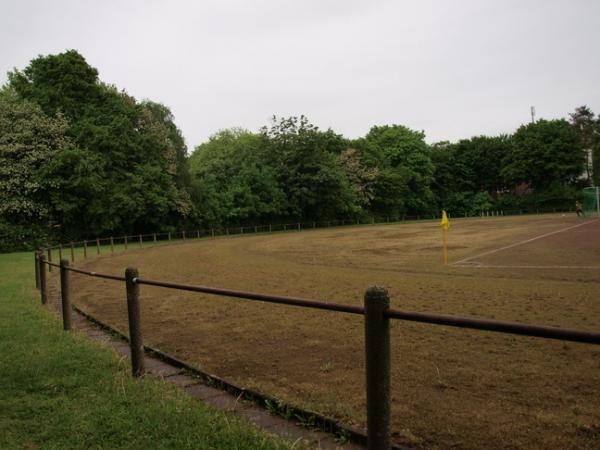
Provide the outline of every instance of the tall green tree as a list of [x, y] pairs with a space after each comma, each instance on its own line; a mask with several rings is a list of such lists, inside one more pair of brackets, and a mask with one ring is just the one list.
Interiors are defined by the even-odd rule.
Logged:
[[513, 136], [513, 144], [510, 151], [504, 160], [502, 175], [509, 184], [528, 183], [534, 190], [543, 191], [554, 184], [563, 185], [574, 184], [581, 176], [585, 161], [585, 153], [578, 134], [566, 120], [540, 120], [536, 122], [521, 126]]
[[0, 199], [0, 250], [17, 250], [36, 243], [41, 243], [48, 233], [48, 225], [52, 224], [53, 217], [49, 199], [51, 188], [46, 179], [40, 175], [40, 170], [52, 161], [55, 156], [69, 147], [70, 143], [67, 135], [68, 123], [63, 115], [46, 116], [38, 104], [19, 99], [12, 89], [2, 89], [0, 93]]
[[322, 219], [357, 214], [360, 210], [357, 200], [342, 166], [339, 155], [347, 146], [346, 140], [340, 135], [335, 134], [332, 130], [322, 131], [308, 121], [305, 116], [274, 119], [270, 127], [263, 127], [261, 133], [267, 143], [269, 156], [275, 169], [279, 183], [285, 194], [287, 201], [286, 216], [296, 219]]
[[270, 162], [263, 136], [240, 129], [229, 129], [221, 131], [210, 137], [209, 141], [198, 146], [190, 158], [190, 171], [192, 178], [192, 191], [201, 222], [212, 226], [217, 225], [252, 224], [271, 221], [286, 214], [287, 200], [278, 180], [276, 170]]
[[592, 185], [600, 183], [600, 116], [596, 118], [590, 108], [584, 105], [577, 108], [574, 112], [570, 114], [570, 122], [578, 134], [581, 145], [586, 154], [585, 168], [588, 184]]
[[145, 231], [179, 223], [191, 214], [191, 203], [187, 189], [186, 147], [168, 108], [153, 102], [137, 103], [134, 98], [114, 87], [100, 82], [96, 69], [88, 65], [84, 58], [73, 49], [58, 55], [41, 56], [35, 59], [22, 71], [14, 71], [9, 76], [9, 85], [19, 97], [39, 105], [46, 114], [62, 113], [69, 121], [68, 134], [73, 145], [68, 151], [58, 152], [44, 171], [44, 175], [54, 188], [50, 196], [52, 209], [63, 223], [66, 231], [71, 237], [119, 232]]
[[412, 130], [402, 125], [373, 126], [364, 139], [364, 145], [371, 161], [377, 161], [380, 172], [376, 186], [376, 196], [372, 204], [374, 209], [381, 214], [397, 214], [407, 212], [421, 213], [435, 209], [434, 196], [430, 188], [433, 182], [434, 168], [425, 139], [424, 133]]

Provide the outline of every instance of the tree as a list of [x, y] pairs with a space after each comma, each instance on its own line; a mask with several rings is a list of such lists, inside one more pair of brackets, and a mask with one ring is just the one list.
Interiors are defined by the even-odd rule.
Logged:
[[43, 178], [38, 176], [38, 171], [70, 143], [66, 135], [68, 124], [64, 117], [59, 114], [52, 117], [46, 116], [38, 105], [18, 99], [12, 90], [4, 90], [0, 95], [0, 190], [3, 200], [0, 204], [0, 215], [12, 222], [40, 221], [49, 218], [49, 211], [47, 201], [47, 186]]
[[263, 127], [260, 132], [268, 146], [268, 153], [274, 167], [278, 183], [284, 191], [287, 201], [287, 216], [294, 219], [304, 218], [310, 220], [330, 218], [356, 214], [360, 211], [358, 204], [340, 161], [339, 155], [347, 146], [345, 139], [331, 130], [323, 132], [309, 122], [305, 116], [278, 119], [273, 117], [271, 128]]
[[118, 232], [140, 232], [180, 223], [191, 215], [191, 201], [189, 195], [185, 144], [168, 107], [149, 101], [139, 103], [127, 93], [100, 81], [96, 69], [88, 65], [84, 58], [73, 49], [62, 54], [42, 56], [35, 59], [22, 71], [14, 71], [9, 76], [9, 85], [20, 98], [38, 104], [48, 114], [62, 113], [69, 121], [68, 133], [73, 147], [57, 153], [43, 173], [54, 189], [50, 196], [50, 208], [64, 224], [65, 232], [71, 237]]
[[375, 166], [369, 166], [363, 161], [360, 150], [353, 148], [348, 148], [340, 153], [340, 162], [353, 191], [357, 202], [363, 209], [368, 209], [372, 200], [375, 198], [375, 186], [381, 170]]
[[562, 120], [540, 120], [536, 122], [521, 126], [513, 136], [514, 144], [504, 160], [502, 175], [513, 186], [519, 183], [526, 183], [536, 190], [541, 191], [555, 184], [567, 185], [575, 183], [582, 173], [585, 160], [585, 155], [581, 142], [577, 133], [567, 121]]
[[192, 189], [200, 220], [210, 225], [254, 224], [271, 220], [276, 217], [284, 216], [287, 208], [286, 197], [278, 181], [278, 176], [265, 151], [266, 145], [262, 136], [240, 129], [230, 129], [221, 131], [210, 137], [209, 141], [198, 146], [190, 158], [190, 170], [192, 178]]
[[375, 161], [380, 170], [380, 175], [376, 184], [376, 190], [377, 194], [373, 202], [374, 209], [383, 214], [396, 214], [406, 212], [422, 212], [431, 211], [434, 207], [434, 197], [430, 187], [433, 182], [434, 167], [432, 163], [424, 133], [412, 130], [401, 125], [373, 126], [366, 136], [364, 142], [370, 160]]
[[91, 104], [97, 105], [103, 103], [101, 88], [98, 82], [98, 71], [86, 63], [84, 57], [74, 50], [69, 50], [58, 55], [40, 56], [32, 60], [28, 66], [22, 72], [17, 70], [8, 73], [9, 85], [23, 98], [33, 100], [39, 105], [45, 113], [52, 116], [61, 111], [70, 119], [76, 120], [85, 114]]
[[570, 114], [570, 122], [576, 131], [579, 137], [580, 143], [586, 154], [585, 168], [588, 184], [598, 184], [600, 179], [600, 161], [597, 160], [600, 158], [600, 117], [596, 119], [593, 112], [585, 105], [576, 108], [575, 112]]
[[38, 105], [21, 99], [10, 89], [3, 89], [0, 93], [0, 199], [0, 226], [3, 235], [0, 239], [0, 250], [17, 250], [36, 242], [36, 234], [44, 236], [47, 234], [47, 222], [53, 218], [48, 200], [49, 188], [47, 181], [39, 175], [39, 170], [51, 161], [59, 153], [69, 146], [69, 140], [66, 134], [68, 123], [62, 115], [46, 116]]

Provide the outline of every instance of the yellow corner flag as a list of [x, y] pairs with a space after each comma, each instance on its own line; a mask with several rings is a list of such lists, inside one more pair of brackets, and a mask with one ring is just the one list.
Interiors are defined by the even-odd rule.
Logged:
[[442, 216], [441, 225], [444, 231], [446, 231], [449, 229], [450, 225], [447, 214], [445, 210], [442, 211]]

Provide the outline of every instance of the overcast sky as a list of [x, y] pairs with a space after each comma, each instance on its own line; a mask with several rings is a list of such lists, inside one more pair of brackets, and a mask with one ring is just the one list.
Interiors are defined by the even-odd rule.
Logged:
[[426, 131], [427, 141], [454, 140], [481, 134], [509, 133], [530, 119], [530, 105], [536, 106], [538, 118], [562, 118], [584, 103], [600, 114], [600, 0], [536, 1], [448, 1], [352, 1], [348, 0], [176, 1], [63, 1], [0, 0], [0, 83], [5, 83], [7, 70], [24, 68], [33, 57], [76, 49], [100, 72], [100, 78], [135, 96], [164, 103], [171, 108], [191, 150], [219, 129], [235, 126], [256, 130], [272, 117], [306, 114], [313, 123], [353, 138], [365, 135], [371, 126], [395, 123]]

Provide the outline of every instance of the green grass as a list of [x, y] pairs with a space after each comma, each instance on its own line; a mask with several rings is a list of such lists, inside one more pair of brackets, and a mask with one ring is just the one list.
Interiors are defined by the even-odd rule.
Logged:
[[33, 285], [33, 259], [31, 253], [0, 254], [0, 448], [53, 449], [79, 448], [96, 449], [138, 448], [179, 449], [189, 448], [216, 449], [257, 449], [290, 448], [290, 444], [259, 431], [251, 426], [193, 400], [176, 388], [151, 377], [135, 380], [130, 377], [128, 364], [109, 349], [94, 344], [78, 333], [62, 331], [60, 318], [40, 305], [38, 294]]

